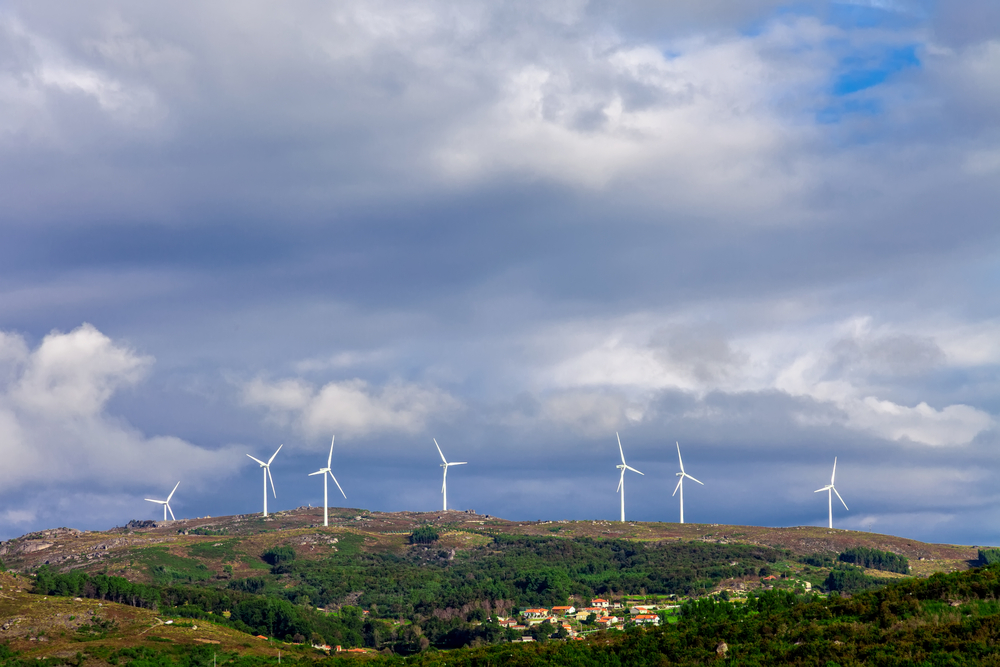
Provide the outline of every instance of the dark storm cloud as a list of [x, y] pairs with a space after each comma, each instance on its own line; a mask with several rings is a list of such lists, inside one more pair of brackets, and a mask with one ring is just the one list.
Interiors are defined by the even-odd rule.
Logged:
[[[616, 430], [632, 463], [648, 475], [628, 481], [630, 518], [671, 518], [676, 439], [705, 488], [690, 490], [688, 520], [777, 524], [822, 522], [824, 502], [814, 493], [839, 455], [838, 486], [853, 509], [836, 523], [935, 539], [986, 541], [993, 512], [999, 351], [995, 277], [1000, 146], [996, 141], [1000, 31], [990, 6], [923, 3], [566, 3], [287, 4], [233, 3], [183, 7], [106, 2], [61, 7], [17, 2], [0, 14], [0, 162], [2, 229], [0, 434], [18, 464], [3, 471], [0, 536], [60, 522], [100, 527], [152, 511], [140, 498], [183, 477], [176, 505], [188, 516], [250, 511], [260, 502], [257, 471], [244, 456], [286, 444], [275, 472], [281, 507], [317, 502], [298, 470], [314, 469], [334, 432], [349, 503], [373, 509], [430, 508], [440, 501], [433, 436], [469, 466], [449, 481], [455, 505], [514, 518], [615, 518]], [[82, 464], [45, 483], [33, 451], [73, 454]], [[88, 455], [115, 461], [105, 474], [90, 473]]]

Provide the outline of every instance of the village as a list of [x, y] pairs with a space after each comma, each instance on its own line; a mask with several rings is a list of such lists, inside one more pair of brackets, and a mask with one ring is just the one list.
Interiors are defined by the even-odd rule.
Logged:
[[523, 633], [520, 641], [527, 642], [535, 641], [538, 633], [551, 629], [552, 638], [580, 638], [595, 631], [610, 629], [623, 629], [628, 625], [657, 626], [680, 607], [676, 604], [662, 605], [638, 604], [629, 606], [622, 602], [598, 598], [591, 600], [590, 606], [578, 608], [574, 606], [557, 606], [550, 608], [529, 608], [512, 617], [497, 619], [501, 627]]

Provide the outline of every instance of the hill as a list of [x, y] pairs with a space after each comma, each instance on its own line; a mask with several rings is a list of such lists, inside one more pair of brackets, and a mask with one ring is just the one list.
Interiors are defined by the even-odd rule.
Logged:
[[156, 566], [199, 580], [251, 576], [265, 568], [259, 557], [269, 548], [282, 545], [294, 546], [302, 558], [311, 559], [346, 549], [367, 553], [404, 553], [412, 549], [406, 537], [423, 524], [439, 528], [438, 547], [458, 552], [485, 545], [493, 535], [609, 539], [650, 543], [685, 542], [755, 545], [787, 550], [791, 555], [838, 554], [851, 547], [869, 547], [908, 557], [914, 576], [967, 569], [978, 558], [976, 546], [930, 544], [890, 535], [813, 527], [776, 528], [711, 524], [683, 524], [654, 522], [562, 521], [515, 522], [467, 511], [383, 513], [357, 509], [330, 509], [330, 527], [322, 527], [322, 508], [302, 508], [274, 513], [265, 519], [259, 514], [171, 521], [135, 521], [124, 527], [98, 532], [61, 528], [31, 533], [0, 544], [0, 558], [10, 569], [30, 570], [46, 563], [61, 571], [77, 570], [115, 574], [136, 581], [156, 581]]
[[[257, 514], [163, 522], [143, 521], [99, 533], [62, 528], [32, 533], [0, 544], [0, 560], [19, 577], [5, 579], [0, 619], [16, 619], [0, 633], [0, 640], [33, 657], [59, 655], [86, 641], [91, 651], [149, 650], [150, 642], [180, 650], [202, 645], [249, 655], [277, 650], [277, 645], [261, 644], [256, 635], [283, 640], [284, 651], [313, 655], [310, 643], [365, 647], [405, 654], [522, 640], [522, 635], [544, 640], [556, 625], [517, 630], [497, 623], [527, 607], [588, 606], [599, 596], [625, 606], [644, 604], [659, 608], [661, 621], [677, 621], [670, 608], [712, 595], [751, 602], [763, 593], [790, 595], [792, 600], [806, 600], [811, 592], [833, 590], [856, 592], [939, 573], [967, 571], [979, 557], [975, 547], [928, 544], [891, 536], [811, 527], [773, 528], [742, 526], [596, 521], [514, 522], [470, 512], [380, 513], [349, 509], [334, 510], [329, 527], [322, 527], [321, 508], [297, 508], [264, 518]], [[573, 635], [596, 632], [595, 618], [559, 620]], [[877, 569], [861, 569], [838, 562], [838, 557]]]

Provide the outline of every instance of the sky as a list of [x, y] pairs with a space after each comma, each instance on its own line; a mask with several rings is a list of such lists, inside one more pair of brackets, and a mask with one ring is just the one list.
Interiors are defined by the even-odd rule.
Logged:
[[618, 432], [628, 464], [626, 511], [632, 521], [677, 521], [677, 441], [688, 472], [704, 483], [684, 485], [688, 522], [777, 526], [826, 524], [828, 478], [837, 457], [835, 526], [940, 542], [1000, 545], [1000, 224], [1000, 6], [994, 0], [809, 2], [686, 0], [674, 2], [377, 0], [183, 3], [7, 1], [0, 12], [0, 540], [54, 526], [102, 530], [163, 511], [143, 498], [162, 498], [180, 481], [171, 505], [178, 518], [260, 512], [261, 470], [247, 455], [274, 459], [272, 511], [323, 503], [319, 470], [336, 436], [332, 467], [347, 496], [331, 503], [376, 511], [439, 510], [441, 467], [432, 437], [450, 459], [469, 462], [449, 474], [448, 505], [514, 520], [618, 518]]

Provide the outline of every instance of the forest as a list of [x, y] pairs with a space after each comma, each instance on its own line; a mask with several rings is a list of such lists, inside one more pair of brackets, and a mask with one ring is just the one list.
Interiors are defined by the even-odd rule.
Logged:
[[[708, 594], [722, 579], [761, 576], [790, 554], [768, 547], [697, 542], [645, 543], [611, 539], [536, 537], [497, 535], [487, 545], [454, 553], [420, 542], [405, 555], [364, 553], [343, 540], [341, 550], [319, 560], [297, 558], [292, 546], [271, 547], [260, 556], [271, 568], [260, 575], [221, 583], [204, 581], [140, 584], [122, 578], [73, 572], [60, 575], [45, 565], [36, 572], [35, 592], [51, 595], [91, 597], [167, 611], [178, 616], [209, 619], [249, 633], [290, 640], [308, 639], [347, 646], [386, 648], [405, 655], [430, 646], [445, 649], [480, 643], [498, 643], [521, 636], [490, 621], [521, 608], [566, 604], [571, 597], [586, 602], [595, 597], [622, 594], [697, 596]], [[370, 613], [363, 619], [360, 608]]]
[[[591, 665], [595, 666], [702, 665], [724, 657], [728, 664], [749, 666], [782, 665], [818, 665], [831, 666], [874, 665], [889, 667], [917, 665], [999, 665], [1000, 659], [995, 648], [1000, 638], [1000, 565], [921, 579], [903, 579], [850, 597], [799, 595], [786, 591], [765, 591], [742, 602], [725, 601], [714, 595], [690, 601], [683, 606], [678, 622], [651, 629], [601, 632], [582, 642], [502, 643], [449, 651], [427, 647], [405, 659], [395, 652], [368, 656], [365, 665], [417, 665], [421, 666], [496, 665]], [[177, 666], [205, 665], [206, 648], [165, 647], [125, 649], [103, 658], [113, 664]], [[272, 659], [225, 653], [219, 663], [239, 667], [271, 664]], [[0, 666], [17, 667], [40, 664], [0, 647]], [[312, 659], [289, 655], [283, 664], [312, 664]], [[50, 664], [65, 664], [67, 660], [54, 659]]]

